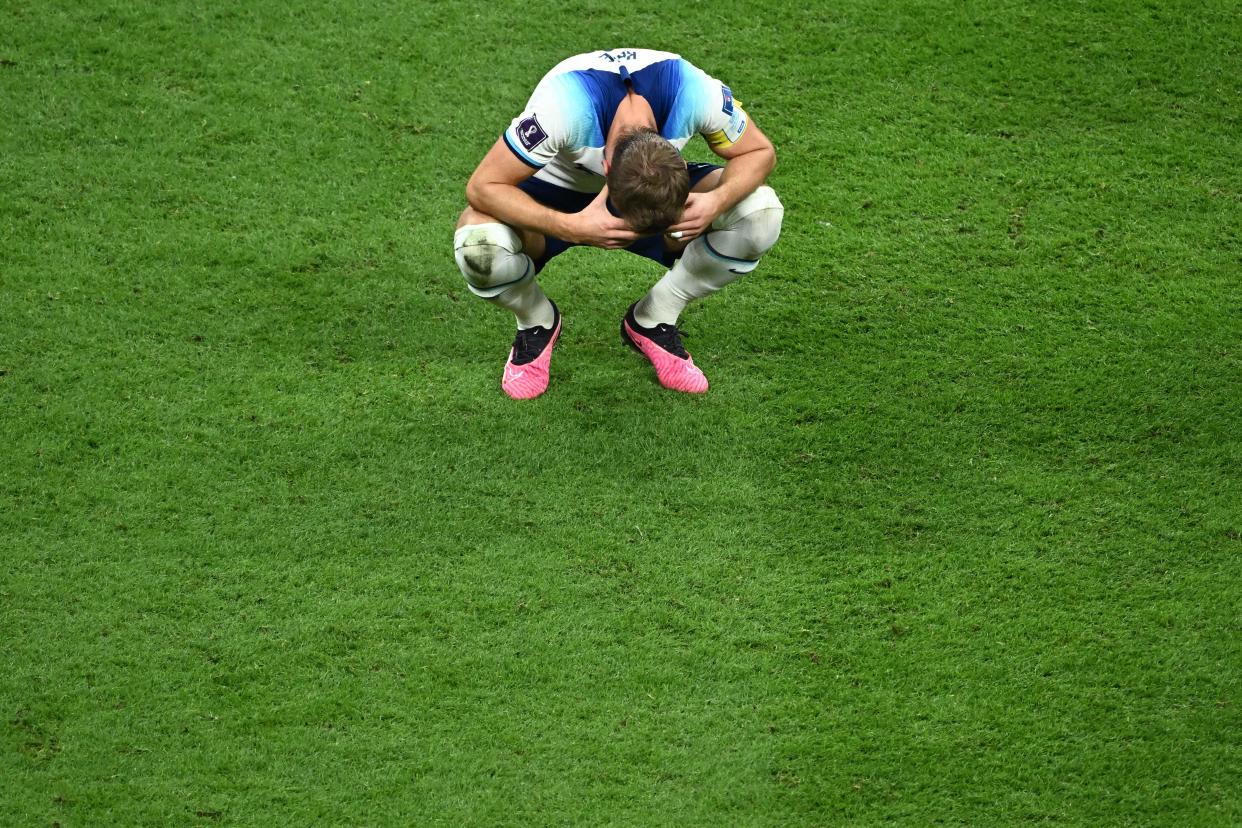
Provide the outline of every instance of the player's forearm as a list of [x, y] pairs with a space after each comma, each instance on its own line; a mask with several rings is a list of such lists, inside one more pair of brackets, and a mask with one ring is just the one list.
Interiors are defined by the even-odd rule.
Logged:
[[775, 151], [768, 146], [729, 159], [726, 163], [718, 186], [711, 192], [718, 198], [720, 214], [727, 211], [763, 184], [776, 165]]
[[566, 214], [554, 210], [540, 204], [516, 186], [496, 182], [480, 183], [472, 180], [468, 185], [466, 195], [470, 206], [510, 226], [531, 230], [546, 235], [563, 238]]

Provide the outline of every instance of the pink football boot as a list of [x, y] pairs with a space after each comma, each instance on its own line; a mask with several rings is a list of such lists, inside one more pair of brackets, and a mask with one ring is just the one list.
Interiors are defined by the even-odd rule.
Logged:
[[705, 393], [709, 386], [708, 381], [681, 343], [680, 333], [674, 324], [661, 324], [651, 328], [644, 328], [637, 323], [634, 316], [634, 305], [631, 305], [621, 324], [621, 337], [625, 343], [648, 358], [655, 368], [658, 381], [666, 388], [687, 393]]
[[504, 369], [502, 388], [507, 395], [514, 399], [532, 399], [544, 393], [549, 385], [551, 356], [561, 329], [561, 315], [553, 302], [554, 320], [551, 330], [540, 326], [519, 330]]

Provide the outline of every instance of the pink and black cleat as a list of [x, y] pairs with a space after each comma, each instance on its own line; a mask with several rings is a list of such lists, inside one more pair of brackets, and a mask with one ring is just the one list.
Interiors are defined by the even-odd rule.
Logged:
[[553, 303], [554, 321], [551, 329], [540, 326], [519, 330], [504, 369], [502, 388], [507, 395], [514, 399], [532, 399], [544, 393], [549, 385], [551, 355], [561, 330], [561, 315]]
[[666, 388], [687, 393], [705, 393], [709, 386], [708, 381], [682, 345], [679, 331], [674, 324], [661, 324], [651, 328], [642, 327], [636, 321], [634, 315], [634, 305], [631, 305], [621, 324], [621, 335], [623, 342], [648, 358], [655, 368], [658, 381]]

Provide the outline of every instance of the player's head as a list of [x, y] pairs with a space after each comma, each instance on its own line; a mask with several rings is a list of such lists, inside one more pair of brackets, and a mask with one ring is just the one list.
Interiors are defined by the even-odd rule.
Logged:
[[658, 234], [677, 222], [684, 207], [689, 190], [689, 179], [686, 164], [677, 149], [654, 130], [647, 128], [640, 128], [626, 133], [617, 141], [607, 174], [610, 199], [617, 210], [637, 233]]

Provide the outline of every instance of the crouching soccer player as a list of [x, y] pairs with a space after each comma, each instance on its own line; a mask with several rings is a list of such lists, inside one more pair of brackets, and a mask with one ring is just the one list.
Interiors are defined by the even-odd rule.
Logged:
[[[646, 295], [630, 306], [621, 323], [622, 339], [650, 360], [663, 387], [690, 393], [705, 393], [709, 382], [682, 345], [676, 322], [688, 302], [710, 295], [754, 268], [779, 237], [784, 208], [765, 180], [776, 164], [774, 147], [733, 98], [731, 90], [676, 54], [642, 49], [626, 49], [577, 55], [558, 64], [537, 85], [524, 112], [517, 116], [476, 168], [466, 188], [468, 204], [458, 222], [454, 239], [455, 257], [471, 292], [515, 313], [518, 331], [503, 372], [502, 388], [513, 399], [535, 398], [547, 389], [552, 350], [561, 331], [561, 314], [534, 279], [549, 260], [577, 244], [629, 250], [670, 268]], [[686, 163], [679, 151], [698, 132], [725, 165]]]

